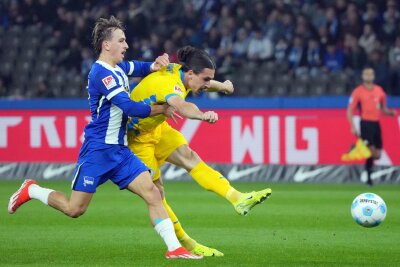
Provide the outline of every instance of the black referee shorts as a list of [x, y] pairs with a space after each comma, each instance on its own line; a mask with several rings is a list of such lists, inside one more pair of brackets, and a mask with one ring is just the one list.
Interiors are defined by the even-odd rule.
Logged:
[[378, 121], [371, 121], [361, 120], [360, 124], [361, 136], [362, 139], [367, 141], [368, 145], [372, 145], [379, 149], [382, 149], [382, 141], [381, 130], [380, 125]]

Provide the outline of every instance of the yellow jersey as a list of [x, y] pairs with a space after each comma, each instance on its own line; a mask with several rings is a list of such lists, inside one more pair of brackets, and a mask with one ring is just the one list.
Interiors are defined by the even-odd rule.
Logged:
[[[185, 87], [183, 83], [184, 74], [180, 69], [181, 65], [172, 63], [164, 67], [160, 70], [150, 74], [143, 79], [132, 91], [130, 95], [131, 99], [138, 102], [143, 102], [150, 105], [166, 103], [169, 97], [174, 96], [178, 96], [185, 99], [189, 91]], [[143, 132], [149, 131], [155, 128], [166, 120], [166, 116], [162, 114], [156, 116], [144, 118], [132, 118], [131, 125], [135, 134], [137, 135]]]

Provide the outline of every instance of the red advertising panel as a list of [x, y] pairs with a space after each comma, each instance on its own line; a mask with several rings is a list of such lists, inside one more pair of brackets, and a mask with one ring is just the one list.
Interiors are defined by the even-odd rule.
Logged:
[[[341, 155], [348, 150], [351, 144], [355, 141], [355, 137], [351, 134], [344, 109], [316, 109], [254, 110], [216, 110], [219, 114], [219, 121], [215, 124], [208, 124], [203, 122], [191, 120], [183, 120], [174, 126], [184, 134], [193, 149], [207, 162], [224, 163], [250, 163], [283, 164], [287, 165], [342, 164]], [[88, 111], [84, 110], [48, 110], [44, 111], [30, 110], [7, 111], [0, 111], [0, 162], [75, 162], [83, 139], [83, 128], [90, 119]], [[381, 121], [384, 149], [381, 158], [378, 163], [385, 165], [400, 165], [400, 116], [392, 117], [382, 117]]]

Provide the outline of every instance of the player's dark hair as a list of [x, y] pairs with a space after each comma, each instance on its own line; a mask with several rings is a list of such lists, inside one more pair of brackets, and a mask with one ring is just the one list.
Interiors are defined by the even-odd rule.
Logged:
[[109, 19], [103, 18], [99, 18], [96, 22], [95, 26], [92, 33], [92, 43], [96, 57], [100, 55], [102, 47], [102, 42], [105, 40], [111, 40], [113, 31], [117, 29], [121, 29], [123, 32], [125, 29], [122, 23], [122, 22], [112, 15]]
[[179, 49], [177, 53], [179, 61], [182, 66], [183, 67], [181, 69], [185, 72], [192, 69], [195, 74], [199, 74], [203, 69], [207, 68], [216, 70], [216, 66], [213, 60], [209, 54], [203, 50], [190, 46], [186, 46], [184, 47]]

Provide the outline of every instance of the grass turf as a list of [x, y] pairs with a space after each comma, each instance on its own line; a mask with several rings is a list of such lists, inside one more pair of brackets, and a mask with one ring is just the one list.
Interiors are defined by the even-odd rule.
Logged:
[[[169, 201], [189, 234], [201, 243], [214, 247], [224, 252], [226, 256], [219, 258], [206, 258], [200, 261], [168, 260], [164, 258], [165, 246], [150, 225], [145, 204], [137, 197], [126, 191], [121, 192], [109, 182], [98, 189], [86, 214], [78, 219], [71, 219], [54, 210], [46, 207], [37, 201], [31, 201], [20, 208], [16, 214], [10, 216], [6, 210], [8, 198], [19, 186], [20, 182], [12, 181], [1, 181], [0, 189], [0, 265], [5, 266], [25, 265], [36, 266], [70, 266], [74, 265], [91, 266], [268, 266], [400, 266], [400, 227], [399, 186], [381, 185], [371, 188], [360, 185], [279, 184], [272, 184], [273, 193], [271, 198], [253, 210], [247, 217], [238, 216], [229, 203], [213, 194], [205, 191], [192, 182], [167, 182], [166, 189]], [[378, 227], [369, 229], [358, 226], [352, 219], [350, 213], [350, 205], [354, 197], [360, 193], [368, 191], [376, 192], [384, 199], [388, 207], [388, 214], [383, 224]], [[259, 183], [236, 183], [235, 187], [243, 192], [266, 187]], [[43, 182], [42, 185], [66, 192], [69, 190], [69, 182]]]

